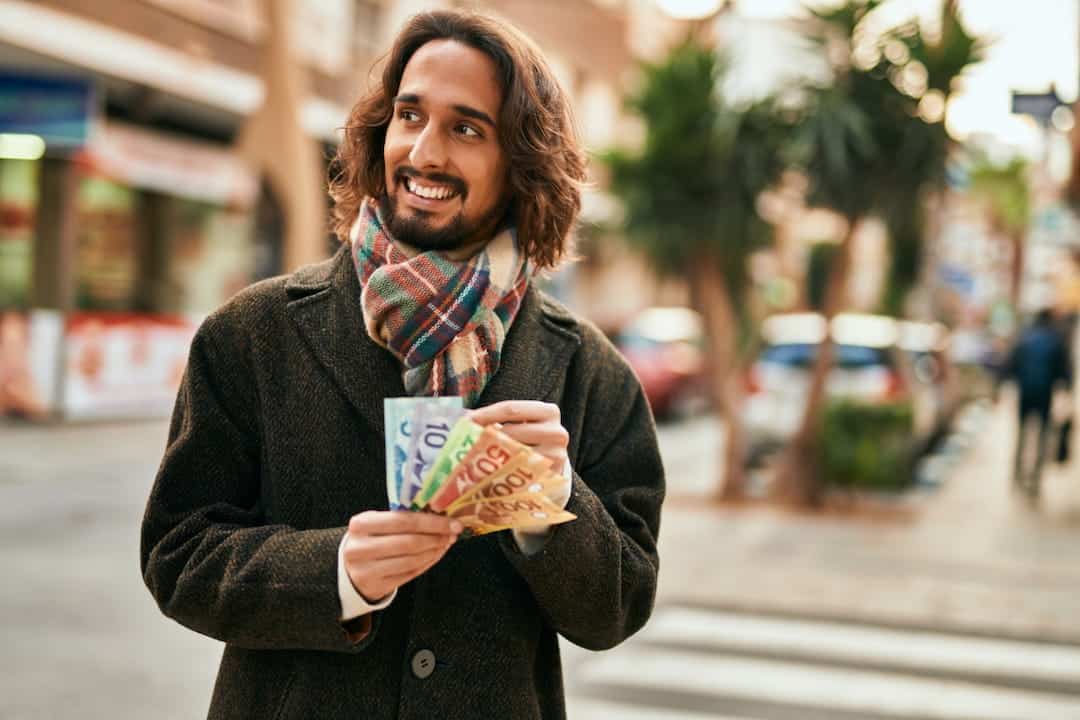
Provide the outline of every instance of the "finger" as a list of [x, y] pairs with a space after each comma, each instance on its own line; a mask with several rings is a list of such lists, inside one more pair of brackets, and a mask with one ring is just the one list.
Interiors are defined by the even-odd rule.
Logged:
[[371, 535], [391, 535], [421, 533], [440, 535], [455, 535], [461, 532], [462, 528], [460, 524], [445, 517], [429, 513], [402, 511], [367, 511], [351, 517], [349, 525], [349, 533], [356, 536]]
[[469, 418], [478, 424], [483, 425], [498, 423], [540, 422], [551, 420], [558, 422], [561, 415], [557, 405], [540, 401], [522, 400], [512, 400], [499, 402], [470, 412]]
[[437, 556], [428, 563], [410, 572], [384, 578], [383, 581], [391, 585], [396, 588], [401, 586], [422, 575], [441, 560], [443, 556]]
[[446, 553], [448, 546], [419, 555], [390, 558], [373, 561], [367, 565], [366, 571], [370, 576], [380, 578], [384, 580], [388, 577], [422, 571], [424, 567], [429, 567]]
[[565, 447], [569, 441], [569, 434], [560, 424], [547, 422], [549, 423], [535, 423], [513, 424], [504, 425], [502, 431], [511, 438], [525, 444], [533, 446], [546, 445], [557, 447]]
[[347, 561], [358, 562], [423, 554], [447, 546], [453, 536], [425, 534], [405, 534], [403, 535], [387, 535], [352, 537], [347, 540], [343, 553]]

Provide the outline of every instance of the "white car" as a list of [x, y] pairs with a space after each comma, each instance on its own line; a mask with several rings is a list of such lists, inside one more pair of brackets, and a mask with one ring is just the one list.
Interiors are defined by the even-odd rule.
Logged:
[[[781, 448], [796, 433], [803, 418], [813, 364], [825, 331], [825, 319], [814, 312], [771, 316], [764, 324], [762, 333], [765, 343], [756, 360], [747, 371], [742, 416], [747, 437], [749, 464], [755, 464], [768, 454]], [[825, 386], [829, 398], [846, 398], [868, 403], [912, 402], [916, 419], [913, 434], [930, 433], [935, 420], [933, 409], [925, 410], [932, 397], [917, 385], [901, 346], [912, 333], [912, 329], [889, 317], [857, 314], [839, 314], [833, 320], [830, 331], [835, 344], [833, 366]]]

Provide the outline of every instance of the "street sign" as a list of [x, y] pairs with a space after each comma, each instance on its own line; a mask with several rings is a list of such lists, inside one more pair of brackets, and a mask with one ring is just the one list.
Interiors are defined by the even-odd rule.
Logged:
[[1012, 101], [1011, 112], [1015, 114], [1025, 114], [1033, 117], [1042, 124], [1048, 124], [1053, 111], [1058, 107], [1065, 104], [1057, 95], [1055, 89], [1051, 88], [1050, 92], [1036, 94], [1012, 92]]

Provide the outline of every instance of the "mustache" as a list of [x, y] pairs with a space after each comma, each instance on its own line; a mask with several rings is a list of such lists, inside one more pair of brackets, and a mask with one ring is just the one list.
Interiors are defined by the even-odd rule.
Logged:
[[394, 176], [396, 181], [399, 182], [406, 177], [427, 180], [433, 183], [449, 186], [459, 195], [463, 198], [467, 195], [467, 187], [464, 181], [457, 177], [441, 173], [422, 173], [414, 168], [407, 166], [402, 166], [396, 170]]

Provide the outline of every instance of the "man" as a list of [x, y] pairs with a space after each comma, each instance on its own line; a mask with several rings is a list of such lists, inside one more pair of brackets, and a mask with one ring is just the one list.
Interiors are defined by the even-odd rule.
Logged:
[[[211, 718], [559, 718], [565, 716], [557, 634], [588, 649], [612, 648], [642, 626], [652, 612], [657, 574], [656, 538], [665, 484], [651, 416], [636, 378], [601, 334], [542, 294], [531, 282], [532, 271], [558, 263], [579, 208], [585, 161], [574, 137], [566, 98], [538, 50], [516, 31], [476, 14], [438, 11], [409, 20], [389, 54], [380, 86], [351, 112], [331, 188], [342, 249], [329, 261], [248, 288], [207, 319], [195, 339], [143, 527], [142, 564], [145, 581], [165, 614], [226, 644], [209, 714]], [[578, 517], [566, 525], [459, 540], [460, 525], [437, 515], [389, 510], [384, 479], [383, 399], [389, 396], [461, 395], [479, 424], [501, 423], [507, 433], [549, 458], [568, 482], [553, 498]]]
[[[1014, 482], [1034, 496], [1038, 494], [1042, 469], [1050, 437], [1051, 408], [1055, 389], [1059, 382], [1071, 386], [1072, 374], [1070, 354], [1062, 336], [1054, 325], [1052, 310], [1044, 308], [1036, 314], [1033, 324], [1021, 334], [1011, 352], [1005, 366], [1005, 374], [1017, 382], [1019, 419], [1014, 469]], [[1029, 437], [1033, 432], [1037, 436], [1033, 460], [1027, 457]]]

